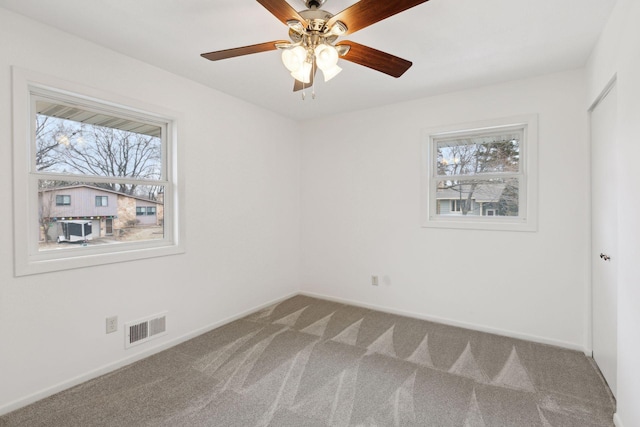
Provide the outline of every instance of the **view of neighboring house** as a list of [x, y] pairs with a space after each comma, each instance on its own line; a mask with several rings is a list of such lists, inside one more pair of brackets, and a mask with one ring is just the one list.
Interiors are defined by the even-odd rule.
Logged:
[[[472, 192], [463, 189], [457, 190], [453, 188], [439, 189], [436, 192], [436, 215], [462, 215], [465, 210], [467, 210], [466, 215], [481, 216], [504, 216], [517, 215], [518, 210], [517, 199], [505, 192], [506, 185], [483, 185], [479, 184]], [[468, 202], [469, 206], [465, 209]]]
[[155, 201], [89, 185], [73, 185], [40, 190], [39, 194], [40, 222], [42, 228], [41, 240], [45, 240], [45, 229], [49, 240], [57, 240], [58, 236], [63, 235], [63, 223], [70, 221], [91, 221], [91, 237], [118, 236], [121, 230], [136, 226], [141, 226], [163, 225], [163, 205], [161, 201]]

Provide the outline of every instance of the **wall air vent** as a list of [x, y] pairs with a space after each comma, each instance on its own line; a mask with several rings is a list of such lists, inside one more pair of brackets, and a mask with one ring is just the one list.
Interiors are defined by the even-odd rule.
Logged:
[[125, 323], [125, 349], [136, 345], [141, 344], [150, 340], [166, 334], [166, 312], [165, 312], [132, 322]]

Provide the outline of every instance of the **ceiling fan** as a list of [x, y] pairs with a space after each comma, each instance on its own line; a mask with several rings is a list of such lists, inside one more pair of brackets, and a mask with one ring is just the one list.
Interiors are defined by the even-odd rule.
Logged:
[[339, 73], [341, 69], [337, 64], [339, 58], [370, 68], [394, 77], [399, 77], [411, 67], [412, 62], [361, 44], [346, 40], [335, 43], [340, 36], [350, 34], [410, 8], [426, 2], [427, 0], [361, 0], [335, 15], [319, 8], [324, 4], [325, 0], [304, 0], [308, 9], [297, 12], [284, 0], [256, 0], [289, 28], [289, 37], [292, 41], [280, 40], [200, 54], [204, 58], [214, 61], [273, 50], [281, 50], [283, 63], [295, 79], [294, 92], [312, 85], [318, 67], [322, 70], [326, 82]]

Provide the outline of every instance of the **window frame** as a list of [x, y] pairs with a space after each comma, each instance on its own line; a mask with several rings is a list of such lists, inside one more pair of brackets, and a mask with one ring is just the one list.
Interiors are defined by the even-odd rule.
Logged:
[[[14, 275], [20, 276], [72, 269], [185, 253], [184, 194], [179, 189], [184, 188], [184, 173], [181, 168], [183, 145], [178, 143], [181, 133], [179, 124], [182, 120], [181, 114], [162, 107], [40, 73], [12, 66], [13, 113], [14, 213]], [[36, 171], [34, 158], [36, 149], [34, 122], [35, 114], [35, 98], [43, 96], [61, 102], [68, 102], [91, 111], [97, 110], [120, 117], [156, 124], [163, 127], [162, 151], [164, 176], [160, 184], [165, 185], [164, 204], [164, 238], [137, 242], [126, 242], [115, 245], [99, 245], [88, 247], [69, 248], [62, 251], [39, 251], [38, 202], [38, 180], [44, 178], [68, 179], [69, 175], [50, 173], [43, 174]], [[112, 177], [91, 177], [92, 182], [119, 180]], [[81, 180], [87, 180], [87, 176], [81, 176]]]
[[[95, 207], [108, 207], [108, 196], [104, 196], [96, 195], [95, 198]], [[98, 200], [102, 200], [100, 202], [100, 204], [98, 204]], [[104, 199], [104, 205], [103, 202], [102, 202]]]
[[[537, 231], [537, 168], [538, 132], [538, 118], [536, 114], [524, 115], [437, 127], [423, 130], [422, 146], [421, 189], [421, 223], [422, 227], [508, 231]], [[437, 142], [443, 139], [480, 135], [498, 132], [507, 132], [522, 129], [522, 139], [519, 143], [519, 172], [507, 174], [486, 174], [469, 175], [468, 179], [485, 179], [518, 175], [519, 195], [518, 216], [460, 215], [441, 215], [437, 212], [436, 183], [443, 178], [437, 172]]]
[[[62, 195], [58, 194], [57, 196], [56, 194], [56, 206], [71, 206], [71, 196], [69, 195]], [[68, 203], [65, 203], [66, 200], [68, 200]], [[57, 201], [60, 200], [61, 200], [61, 202]]]

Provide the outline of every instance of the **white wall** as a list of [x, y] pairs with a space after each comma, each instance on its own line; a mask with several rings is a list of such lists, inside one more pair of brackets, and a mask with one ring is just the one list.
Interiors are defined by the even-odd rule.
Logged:
[[[154, 347], [179, 339], [223, 320], [295, 292], [298, 288], [299, 220], [299, 177], [300, 151], [297, 142], [283, 137], [282, 129], [297, 126], [294, 122], [189, 81], [0, 9], [0, 214], [5, 228], [0, 235], [0, 414], [120, 363]], [[17, 278], [13, 277], [11, 85], [10, 68], [12, 64], [184, 113], [184, 139], [178, 142], [185, 145], [187, 253], [182, 255]], [[125, 352], [122, 325], [117, 334], [105, 335], [105, 316], [118, 315], [120, 323], [168, 310], [168, 335]]]
[[[304, 123], [303, 133], [308, 136], [302, 150], [302, 291], [446, 321], [585, 350], [589, 347], [585, 320], [587, 315], [589, 225], [588, 182], [588, 142], [583, 71], [572, 71], [563, 73], [460, 92]], [[420, 228], [420, 157], [421, 129], [444, 125], [529, 114], [539, 114], [539, 232], [517, 232]], [[378, 288], [371, 285], [371, 275], [381, 276]]]
[[[621, 146], [629, 153], [639, 155], [640, 84], [639, 31], [632, 23], [640, 18], [640, 5], [634, 0], [620, 1], [585, 73], [574, 71], [492, 86], [298, 124], [220, 93], [0, 9], [0, 111], [0, 217], [6, 219], [6, 233], [0, 233], [0, 414], [140, 355], [152, 346], [167, 344], [297, 290], [563, 345], [588, 350], [589, 235], [587, 107], [614, 73], [618, 73]], [[184, 114], [187, 232], [187, 254], [20, 278], [13, 278], [10, 65], [16, 65], [176, 110]], [[420, 228], [420, 154], [421, 128], [528, 114], [539, 113], [539, 225], [536, 233], [429, 229]], [[621, 198], [620, 275], [620, 342], [618, 415], [627, 426], [640, 425], [640, 410], [634, 402], [640, 394], [640, 374], [633, 362], [640, 349], [636, 336], [640, 318], [636, 235], [640, 235], [636, 221], [637, 197]], [[170, 334], [157, 341], [125, 352], [122, 333], [104, 335], [104, 317], [117, 314], [121, 322], [168, 309]], [[635, 194], [640, 172], [635, 172], [634, 155], [624, 156], [621, 194]], [[300, 148], [297, 141], [283, 140], [281, 129], [296, 126], [309, 136]], [[371, 274], [381, 275], [380, 287], [370, 286]]]
[[640, 25], [640, 3], [636, 0], [619, 0], [587, 65], [588, 79], [588, 105], [594, 101], [612, 77], [617, 75], [618, 113], [617, 143], [620, 149], [619, 164], [619, 198], [618, 221], [619, 231], [617, 256], [618, 264], [618, 383], [616, 423], [620, 426], [640, 426], [640, 366], [637, 361], [640, 350], [640, 262], [640, 245], [638, 241], [640, 234], [640, 224], [638, 217], [640, 202], [637, 196], [640, 185], [640, 169], [636, 161], [640, 156]]

